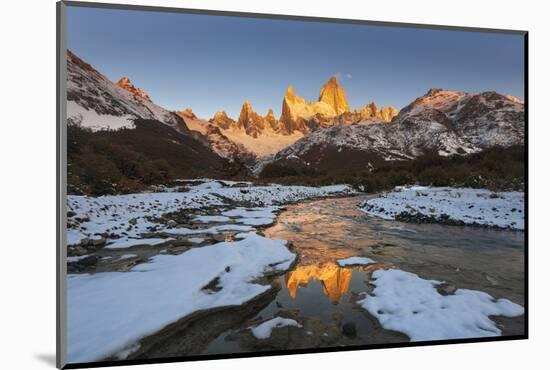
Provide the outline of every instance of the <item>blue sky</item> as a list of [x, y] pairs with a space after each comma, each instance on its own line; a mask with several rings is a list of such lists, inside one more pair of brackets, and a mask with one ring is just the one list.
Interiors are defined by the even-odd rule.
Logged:
[[244, 100], [248, 99], [258, 113], [265, 114], [270, 107], [279, 116], [284, 94], [288, 85], [293, 84], [296, 93], [308, 100], [317, 100], [320, 87], [334, 74], [344, 87], [351, 108], [361, 107], [373, 100], [380, 106], [393, 105], [400, 109], [432, 87], [472, 92], [493, 90], [523, 98], [523, 36], [473, 32], [466, 32], [281, 20], [273, 20], [141, 11], [68, 7], [68, 48], [115, 82], [122, 76], [128, 76], [134, 85], [146, 91], [157, 104], [169, 109], [178, 110], [191, 107], [197, 115], [209, 119], [218, 109], [236, 117]]

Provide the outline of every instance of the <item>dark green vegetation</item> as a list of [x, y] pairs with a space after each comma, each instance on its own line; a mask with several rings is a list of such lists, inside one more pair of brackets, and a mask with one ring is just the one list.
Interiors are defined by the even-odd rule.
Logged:
[[524, 146], [513, 146], [508, 148], [494, 147], [472, 155], [443, 157], [435, 153], [423, 155], [414, 160], [388, 161], [364, 153], [338, 152], [334, 151], [321, 159], [305, 158], [305, 161], [310, 162], [310, 166], [305, 166], [299, 160], [272, 163], [267, 165], [260, 174], [260, 180], [285, 184], [297, 184], [320, 185], [338, 183], [348, 183], [360, 189], [364, 187], [370, 192], [390, 189], [395, 186], [415, 183], [423, 185], [440, 186], [459, 186], [475, 188], [488, 188], [494, 190], [524, 190]]
[[135, 192], [144, 190], [147, 186], [155, 184], [165, 184], [176, 178], [216, 177], [225, 178], [239, 172], [235, 168], [213, 152], [199, 141], [188, 135], [182, 134], [163, 124], [150, 120], [135, 120], [136, 129], [124, 129], [116, 131], [102, 131], [94, 132], [69, 124], [67, 134], [68, 186], [68, 194], [88, 194], [99, 195]]

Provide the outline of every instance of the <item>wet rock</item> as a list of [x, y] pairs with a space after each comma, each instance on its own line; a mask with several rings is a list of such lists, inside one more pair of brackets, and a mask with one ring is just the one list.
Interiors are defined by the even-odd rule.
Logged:
[[70, 273], [78, 273], [89, 272], [95, 270], [97, 263], [99, 258], [96, 256], [89, 256], [87, 257], [82, 259], [75, 262], [68, 263], [67, 268], [67, 272]]
[[226, 238], [225, 237], [223, 234], [213, 234], [212, 237], [216, 242], [224, 242]]
[[222, 289], [222, 287], [220, 285], [220, 276], [216, 277], [212, 280], [205, 286], [200, 290], [202, 290], [206, 292], [208, 294], [210, 294], [221, 291]]
[[80, 256], [85, 255], [88, 253], [86, 249], [80, 246], [78, 246], [70, 248], [70, 253], [71, 255]]
[[352, 322], [348, 322], [343, 325], [342, 330], [343, 335], [344, 335], [349, 338], [354, 338], [357, 336], [357, 332], [355, 324]]
[[486, 274], [485, 277], [489, 283], [494, 286], [498, 285], [498, 283], [497, 279], [496, 279], [491, 276]]
[[91, 245], [96, 247], [105, 245], [107, 241], [106, 238], [102, 237], [101, 237], [97, 239], [93, 239], [91, 242]]
[[457, 289], [456, 287], [450, 284], [445, 283], [438, 286], [437, 285], [437, 290], [439, 293], [440, 294], [445, 296], [447, 295], [451, 295], [455, 293]]
[[67, 213], [67, 217], [74, 217], [76, 214], [76, 212], [72, 211], [68, 211]]

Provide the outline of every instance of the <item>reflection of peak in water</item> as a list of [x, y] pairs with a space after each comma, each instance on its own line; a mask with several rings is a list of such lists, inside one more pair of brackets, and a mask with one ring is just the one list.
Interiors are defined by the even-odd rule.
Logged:
[[342, 268], [335, 264], [325, 264], [321, 265], [317, 265], [299, 266], [294, 270], [286, 274], [285, 278], [287, 287], [290, 295], [293, 299], [296, 298], [298, 287], [306, 285], [311, 280], [321, 281], [324, 294], [334, 303], [338, 303], [341, 299], [348, 291], [352, 275], [352, 269], [348, 268]]

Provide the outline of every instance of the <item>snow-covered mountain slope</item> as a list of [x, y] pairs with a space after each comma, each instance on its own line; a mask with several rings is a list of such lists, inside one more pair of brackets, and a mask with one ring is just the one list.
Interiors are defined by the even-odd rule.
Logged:
[[466, 139], [476, 145], [485, 148], [497, 145], [504, 146], [516, 145], [524, 143], [525, 120], [524, 104], [515, 97], [504, 96], [494, 92], [487, 92], [475, 95], [461, 101], [461, 107], [453, 117], [453, 125], [456, 131]]
[[67, 122], [89, 128], [95, 131], [108, 129], [115, 130], [122, 128], [134, 128], [133, 120], [138, 118], [155, 120], [163, 123], [183, 133], [189, 133], [185, 123], [175, 114], [151, 102], [146, 94], [136, 88], [133, 90], [142, 92], [140, 95], [112, 82], [87, 63], [71, 52], [67, 50]]
[[341, 125], [315, 131], [290, 146], [285, 148], [273, 156], [263, 161], [256, 167], [256, 171], [261, 171], [265, 164], [290, 160], [301, 160], [306, 166], [316, 168], [336, 156], [342, 157], [342, 166], [346, 165], [350, 156], [359, 156], [366, 160], [409, 160], [429, 152], [434, 152], [444, 156], [459, 154], [474, 153], [480, 149], [464, 140], [444, 125], [434, 121], [428, 121], [421, 124], [404, 123], [400, 124], [386, 124], [388, 123], [357, 125]]
[[374, 160], [404, 160], [413, 159], [423, 154], [436, 153], [441, 156], [470, 154], [495, 146], [523, 145], [524, 139], [524, 117], [523, 102], [519, 99], [492, 92], [473, 94], [436, 89], [432, 89], [402, 110], [390, 123], [339, 125], [317, 130], [261, 162], [256, 168], [257, 172], [261, 171], [266, 164], [273, 163], [284, 165], [291, 161], [310, 167], [317, 168], [328, 160], [334, 160], [333, 156], [341, 157], [343, 166], [351, 156], [362, 156]]
[[507, 96], [491, 91], [474, 94], [437, 89], [430, 89], [427, 94], [419, 98], [401, 110], [398, 116], [394, 119], [393, 123], [434, 121], [444, 124], [454, 131], [465, 140], [481, 148], [486, 148], [499, 145], [500, 146], [521, 145], [524, 141], [524, 103], [519, 99], [511, 96]]

